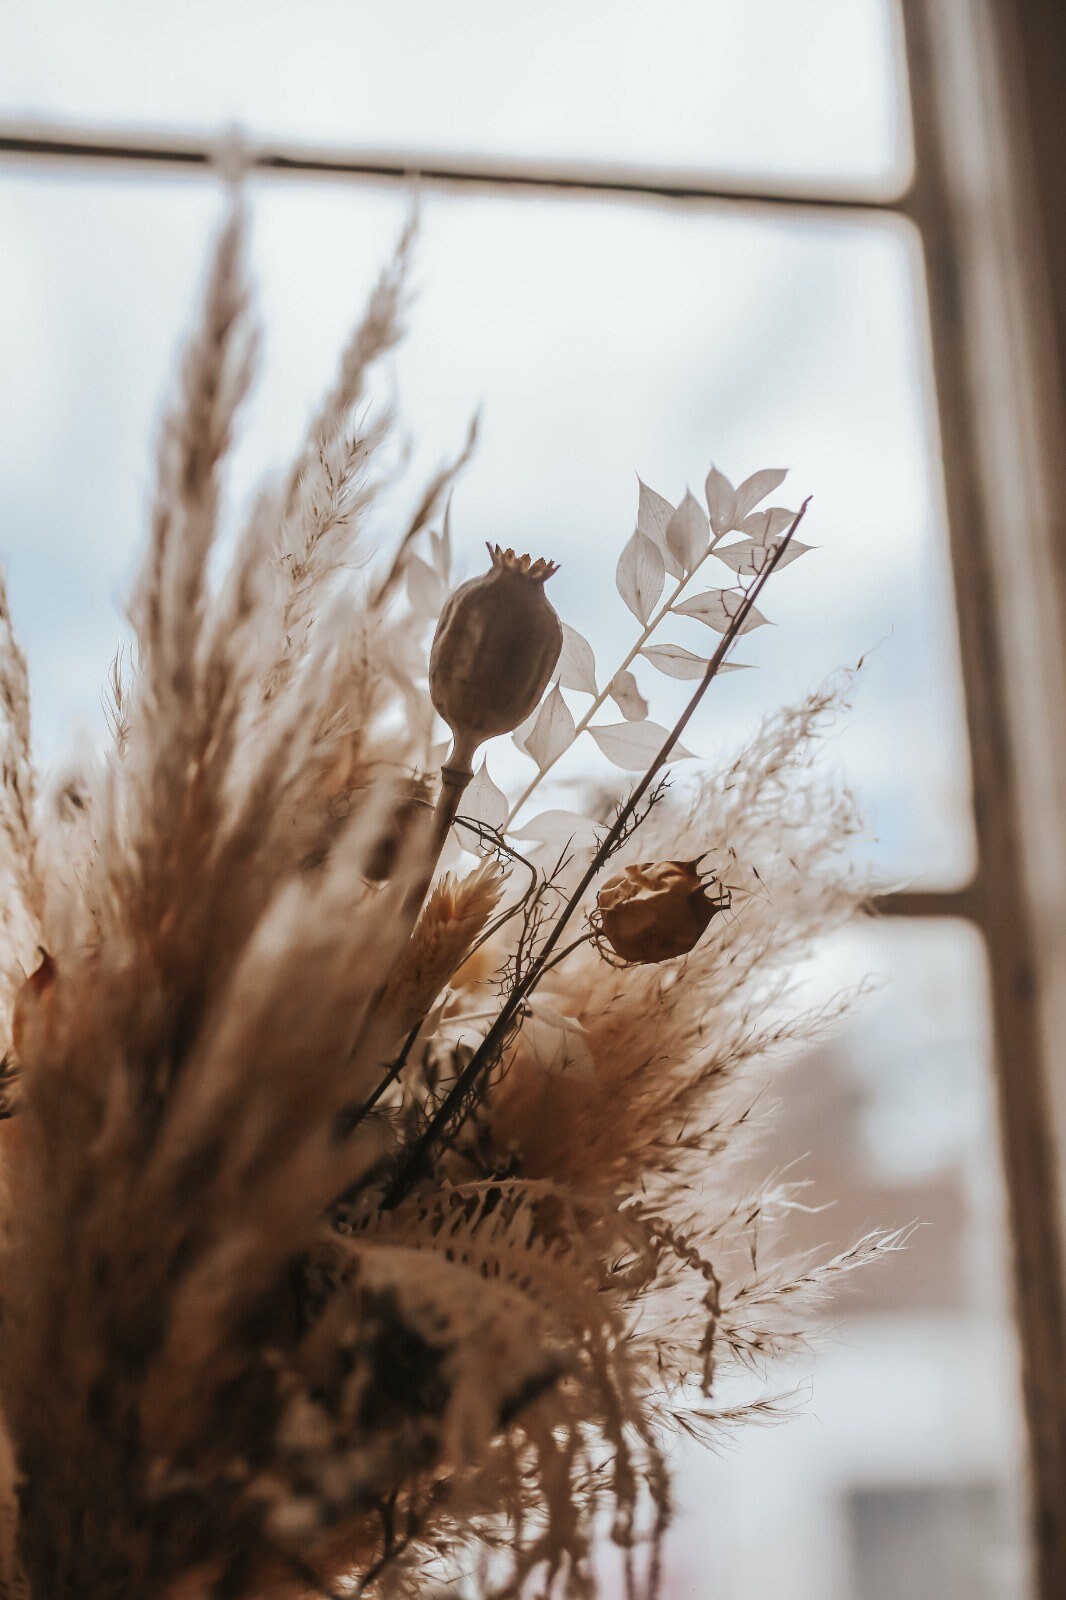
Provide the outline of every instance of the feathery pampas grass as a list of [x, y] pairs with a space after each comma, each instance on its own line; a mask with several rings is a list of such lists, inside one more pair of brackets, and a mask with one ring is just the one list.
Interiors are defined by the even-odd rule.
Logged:
[[[898, 1242], [879, 1234], [836, 1261], [765, 1267], [753, 1244], [782, 1198], [743, 1194], [731, 1157], [749, 1114], [746, 1065], [825, 1021], [787, 1011], [788, 967], [861, 901], [843, 851], [855, 823], [846, 800], [823, 787], [811, 751], [837, 697], [823, 692], [770, 722], [729, 771], [667, 795], [662, 771], [735, 638], [761, 621], [754, 602], [769, 575], [800, 553], [797, 513], [760, 507], [784, 474], [761, 472], [737, 488], [712, 470], [705, 509], [689, 496], [676, 508], [642, 485], [637, 529], [618, 562], [617, 588], [640, 625], [636, 646], [605, 682], [582, 635], [559, 623], [544, 591], [551, 569], [496, 550], [491, 571], [446, 601], [426, 692], [427, 640], [452, 585], [446, 494], [471, 445], [430, 483], [386, 562], [370, 562], [387, 419], [358, 420], [372, 364], [401, 337], [411, 229], [381, 279], [290, 471], [262, 493], [214, 584], [222, 472], [255, 361], [239, 200], [220, 236], [174, 404], [162, 428], [149, 536], [131, 606], [136, 658], [111, 674], [111, 750], [97, 768], [40, 793], [31, 763], [27, 671], [0, 587], [0, 914], [3, 918], [2, 1249], [0, 1256], [0, 1593], [43, 1600], [429, 1593], [480, 1551], [486, 1590], [515, 1595], [531, 1576], [571, 1597], [592, 1594], [592, 1533], [605, 1525], [626, 1552], [630, 1588], [653, 1591], [670, 1498], [663, 1446], [670, 1430], [732, 1427], [710, 1398], [716, 1368], [784, 1350], [836, 1274]], [[526, 809], [542, 776], [585, 733], [621, 768], [643, 774], [612, 819]], [[513, 807], [472, 757], [486, 736], [512, 730], [537, 771]], [[672, 732], [649, 723], [633, 665], [690, 681], [690, 702]], [[708, 659], [654, 638], [675, 614], [700, 618], [721, 641]], [[730, 586], [694, 593], [690, 582], [713, 558], [733, 570]], [[454, 735], [438, 778], [434, 704]], [[577, 722], [562, 691], [592, 696]]]

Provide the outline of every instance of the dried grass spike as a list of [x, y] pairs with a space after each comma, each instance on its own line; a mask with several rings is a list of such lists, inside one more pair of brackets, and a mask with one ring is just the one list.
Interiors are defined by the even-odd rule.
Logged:
[[460, 881], [448, 872], [432, 889], [408, 945], [392, 975], [383, 1002], [383, 1011], [396, 1021], [397, 1033], [405, 1033], [430, 1010], [440, 993], [464, 961], [498, 905], [505, 883], [505, 873], [490, 857]]

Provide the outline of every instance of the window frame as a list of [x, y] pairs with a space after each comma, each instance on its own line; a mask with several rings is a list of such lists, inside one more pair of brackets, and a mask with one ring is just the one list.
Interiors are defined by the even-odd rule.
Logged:
[[[935, 416], [939, 430], [974, 806], [978, 866], [970, 883], [953, 888], [902, 889], [879, 897], [877, 911], [894, 917], [962, 919], [978, 930], [988, 957], [993, 1051], [1014, 1257], [1015, 1304], [1029, 1448], [1034, 1574], [1040, 1600], [1066, 1595], [1066, 1328], [1060, 1231], [1066, 1208], [1066, 1018], [1066, 908], [1064, 864], [1045, 847], [1062, 833], [1058, 800], [1066, 794], [1066, 756], [1039, 764], [1033, 754], [1055, 743], [1054, 707], [1066, 703], [1066, 666], [1057, 644], [1066, 618], [1066, 582], [1041, 586], [1041, 571], [1063, 572], [1055, 558], [1054, 531], [1063, 527], [1063, 493], [1047, 419], [1062, 391], [1039, 361], [1039, 319], [1048, 286], [1018, 274], [1017, 263], [1040, 255], [1032, 209], [1007, 203], [1026, 189], [1026, 149], [1016, 114], [1025, 89], [1022, 53], [1031, 0], [1005, 0], [995, 20], [984, 0], [897, 0], [898, 46], [912, 118], [913, 167], [905, 188], [880, 192], [830, 183], [746, 182], [716, 174], [703, 183], [579, 162], [469, 161], [415, 154], [303, 149], [296, 145], [251, 142], [245, 152], [252, 171], [376, 183], [418, 182], [434, 188], [663, 199], [803, 215], [844, 212], [855, 217], [901, 216], [915, 225], [921, 242]], [[0, 122], [0, 159], [25, 162], [207, 168], [219, 154], [211, 139], [130, 137], [95, 128]], [[1013, 449], [1020, 492], [1027, 492], [1028, 584], [1011, 577], [1019, 547], [1005, 538], [989, 454]], [[1028, 364], [1014, 352], [989, 357], [989, 330], [1001, 316], [1029, 348]], [[991, 420], [982, 413], [991, 361], [1012, 398]], [[1019, 633], [1035, 616], [1052, 657], [1019, 651]], [[1035, 408], [1045, 422], [1035, 449], [1020, 437]]]

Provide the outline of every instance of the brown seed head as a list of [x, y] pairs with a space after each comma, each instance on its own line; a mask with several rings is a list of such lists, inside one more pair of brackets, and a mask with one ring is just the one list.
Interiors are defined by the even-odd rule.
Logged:
[[544, 592], [544, 585], [557, 569], [554, 563], [490, 546], [490, 571], [460, 586], [445, 603], [434, 638], [430, 660], [429, 683], [433, 705], [451, 729], [454, 743], [448, 766], [461, 771], [471, 770], [474, 752], [486, 739], [515, 730], [536, 708], [558, 662], [563, 639], [561, 622]]
[[729, 906], [728, 891], [714, 880], [707, 884], [696, 871], [695, 862], [671, 861], [630, 865], [601, 885], [597, 898], [600, 931], [615, 953], [628, 963], [655, 963], [687, 954], [694, 947], [716, 913]]

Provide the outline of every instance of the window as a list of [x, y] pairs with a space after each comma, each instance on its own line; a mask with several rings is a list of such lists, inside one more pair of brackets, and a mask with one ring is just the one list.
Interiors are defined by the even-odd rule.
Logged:
[[1000, 1592], [1004, 1536], [998, 1500], [986, 1484], [977, 1482], [956, 1487], [926, 1486], [919, 1490], [870, 1489], [854, 1494], [849, 1509], [860, 1600], [876, 1600], [899, 1592], [902, 1586], [916, 1600], [983, 1600]]
[[[139, 533], [149, 466], [146, 443], [218, 208], [205, 163], [219, 130], [239, 118], [259, 158], [251, 187], [255, 264], [267, 337], [264, 371], [233, 490], [239, 497], [292, 438], [404, 214], [403, 172], [423, 172], [424, 222], [414, 323], [393, 375], [418, 452], [429, 466], [458, 444], [470, 411], [486, 402], [481, 458], [455, 501], [463, 539], [545, 544], [564, 561], [556, 597], [609, 656], [617, 617], [588, 613], [589, 586], [634, 515], [633, 472], [673, 493], [713, 455], [734, 476], [783, 447], [814, 502], [822, 551], [776, 591], [777, 634], [760, 652], [761, 672], [728, 677], [705, 709], [700, 748], [727, 748], [768, 708], [865, 655], [854, 714], [834, 751], [871, 819], [870, 862], [886, 886], [883, 923], [817, 955], [808, 978], [815, 987], [877, 970], [886, 989], [839, 1040], [792, 1071], [783, 1090], [781, 1152], [809, 1151], [816, 1201], [840, 1195], [837, 1212], [797, 1218], [796, 1243], [841, 1240], [871, 1222], [931, 1221], [912, 1249], [843, 1309], [844, 1331], [820, 1358], [812, 1413], [764, 1445], [747, 1433], [726, 1464], [686, 1455], [666, 1592], [697, 1593], [710, 1571], [726, 1600], [905, 1600], [917, 1594], [899, 1552], [921, 1548], [936, 1591], [1020, 1600], [1026, 1582], [1018, 1348], [1012, 1331], [1005, 1199], [998, 1165], [994, 1085], [999, 1084], [1015, 1230], [1028, 1285], [1018, 1326], [1030, 1391], [1053, 1327], [1057, 1261], [1033, 1257], [1024, 1239], [1053, 1205], [1039, 1092], [1044, 1063], [1033, 1002], [1018, 979], [1033, 963], [1034, 920], [1016, 865], [1024, 810], [1008, 733], [1012, 714], [991, 573], [989, 518], [978, 485], [979, 423], [967, 388], [943, 113], [946, 76], [932, 1], [849, 0], [628, 3], [490, 0], [360, 6], [331, 0], [258, 5], [254, 30], [239, 6], [41, 2], [6, 20], [16, 39], [0, 61], [0, 344], [5, 352], [2, 505], [17, 619], [33, 660], [42, 751], [55, 755], [73, 718], [89, 719], [114, 641], [112, 609]], [[1055, 1444], [1032, 1433], [1039, 1503], [1055, 1504]], [[1060, 1593], [1044, 1550], [1044, 1594]]]

